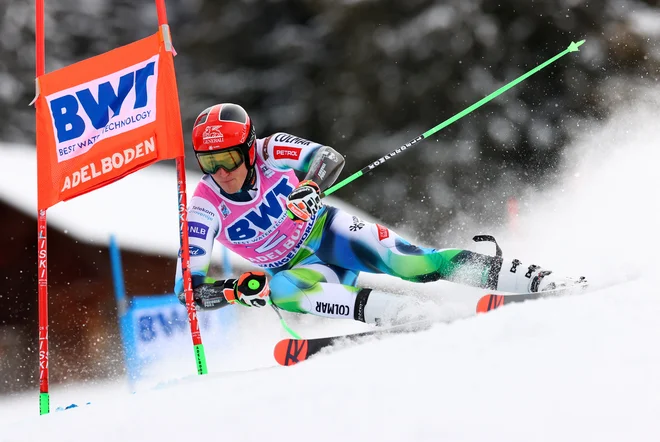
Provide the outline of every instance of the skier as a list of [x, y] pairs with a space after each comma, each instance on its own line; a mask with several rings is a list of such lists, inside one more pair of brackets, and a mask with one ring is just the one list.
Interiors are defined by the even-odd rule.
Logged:
[[[254, 124], [240, 105], [225, 103], [206, 108], [196, 119], [192, 133], [193, 148], [200, 167], [205, 174], [196, 188], [188, 212], [190, 262], [194, 301], [199, 309], [213, 309], [236, 303], [250, 307], [262, 307], [271, 303], [283, 310], [326, 317], [349, 318], [373, 324], [402, 322], [409, 298], [355, 285], [360, 272], [384, 273], [415, 282], [428, 282], [442, 279], [480, 287], [519, 293], [548, 290], [572, 282], [534, 265], [524, 267], [519, 260], [503, 261], [499, 247], [495, 257], [457, 249], [434, 249], [415, 246], [384, 226], [367, 222], [336, 208], [324, 204], [319, 195], [334, 183], [344, 166], [344, 158], [331, 147], [279, 132], [262, 139], [257, 139]], [[215, 280], [207, 276], [214, 240], [264, 270], [245, 272], [236, 279]], [[185, 303], [180, 257], [177, 266], [175, 290], [181, 302]], [[474, 239], [495, 241], [491, 237], [483, 236]], [[296, 171], [304, 175], [302, 182], [297, 178]]]

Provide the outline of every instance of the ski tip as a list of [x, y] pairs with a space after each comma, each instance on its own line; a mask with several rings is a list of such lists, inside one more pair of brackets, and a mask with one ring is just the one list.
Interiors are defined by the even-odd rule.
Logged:
[[479, 299], [476, 309], [476, 313], [485, 313], [497, 308], [504, 304], [504, 296], [492, 294], [488, 294]]
[[481, 297], [477, 303], [476, 309], [476, 313], [484, 313], [488, 311], [488, 307], [489, 301], [491, 294]]
[[308, 341], [303, 339], [283, 339], [277, 343], [274, 349], [274, 358], [281, 366], [290, 366], [307, 359], [308, 347]]

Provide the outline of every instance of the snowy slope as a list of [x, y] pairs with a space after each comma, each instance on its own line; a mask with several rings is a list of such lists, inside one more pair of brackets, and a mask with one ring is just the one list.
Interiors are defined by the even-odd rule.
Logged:
[[[605, 126], [585, 129], [585, 137], [570, 150], [565, 177], [558, 186], [524, 195], [519, 231], [515, 236], [505, 231], [499, 235], [505, 254], [570, 274], [585, 274], [596, 284], [613, 285], [583, 295], [519, 304], [476, 317], [472, 313], [478, 292], [442, 282], [423, 285], [396, 283], [395, 290], [435, 297], [434, 307], [451, 322], [414, 335], [392, 336], [325, 354], [295, 367], [275, 367], [271, 354], [273, 344], [283, 335], [270, 311], [246, 312], [236, 335], [236, 346], [226, 357], [225, 363], [210, 367], [212, 373], [203, 377], [192, 375], [132, 395], [120, 384], [109, 386], [57, 386], [52, 389], [53, 406], [92, 401], [90, 405], [41, 417], [37, 416], [37, 393], [0, 399], [0, 441], [114, 441], [118, 440], [333, 441], [660, 441], [660, 356], [656, 347], [660, 334], [660, 297], [657, 289], [659, 200], [655, 195], [660, 127], [654, 120], [660, 100], [651, 92], [618, 114]], [[310, 336], [334, 331], [363, 329], [365, 325], [307, 317], [297, 320], [290, 318], [297, 331]], [[385, 277], [362, 277], [362, 283], [375, 279], [390, 281]], [[189, 358], [192, 372], [192, 351], [181, 358]]]
[[86, 441], [145, 440], [312, 441], [484, 441], [488, 440], [515, 441], [658, 441], [660, 434], [657, 418], [660, 413], [660, 357], [652, 347], [658, 336], [657, 318], [660, 313], [660, 300], [649, 282], [629, 283], [625, 297], [620, 287], [570, 299], [543, 301], [510, 307], [479, 317], [473, 317], [411, 336], [396, 336], [322, 356], [293, 368], [274, 367], [250, 371], [190, 377], [152, 391], [134, 395], [122, 394], [93, 401], [91, 405], [39, 418], [32, 417], [2, 427], [1, 441]]

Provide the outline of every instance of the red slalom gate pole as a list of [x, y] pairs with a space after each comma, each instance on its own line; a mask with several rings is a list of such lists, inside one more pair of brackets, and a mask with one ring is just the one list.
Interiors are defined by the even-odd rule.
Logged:
[[38, 216], [38, 290], [39, 342], [39, 383], [40, 389], [39, 406], [41, 415], [48, 414], [50, 410], [49, 403], [49, 335], [48, 328], [49, 320], [48, 313], [47, 258], [47, 229], [46, 210], [40, 210]]
[[[38, 310], [39, 332], [38, 337], [39, 343], [38, 347], [39, 351], [39, 408], [41, 416], [50, 412], [49, 389], [49, 373], [48, 308], [47, 250], [47, 226], [46, 209], [38, 210], [38, 232], [37, 241], [38, 265], [37, 269], [38, 279]], [[36, 78], [45, 74], [45, 51], [44, 0], [35, 0], [35, 56]], [[35, 82], [38, 94], [38, 82]]]
[[519, 232], [519, 207], [518, 200], [514, 197], [510, 197], [507, 202], [508, 224], [510, 232], [517, 235]]
[[[178, 188], [178, 203], [180, 238], [180, 249], [185, 300], [190, 326], [198, 374], [202, 375], [208, 373], [204, 347], [202, 341], [200, 329], [193, 297], [192, 284], [192, 277], [190, 269], [189, 238], [188, 233], [187, 210], [186, 176], [184, 155], [176, 159], [177, 178]], [[166, 7], [164, 0], [155, 0], [156, 4], [159, 25], [161, 34], [163, 38], [169, 45], [169, 50], [173, 52], [169, 28], [167, 21]]]

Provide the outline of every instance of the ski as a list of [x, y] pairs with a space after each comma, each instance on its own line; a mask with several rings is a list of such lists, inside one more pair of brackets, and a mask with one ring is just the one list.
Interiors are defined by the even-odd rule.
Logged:
[[485, 313], [506, 305], [514, 303], [518, 303], [545, 298], [564, 296], [570, 294], [577, 292], [584, 292], [587, 286], [586, 283], [574, 286], [560, 288], [541, 292], [517, 294], [513, 293], [509, 294], [488, 294], [481, 297], [477, 303], [476, 310], [477, 313]]
[[274, 349], [274, 356], [276, 361], [283, 366], [290, 366], [306, 360], [324, 349], [331, 347], [340, 342], [344, 342], [348, 341], [357, 342], [362, 338], [370, 336], [400, 333], [411, 333], [430, 328], [434, 321], [426, 320], [422, 320], [389, 327], [376, 329], [352, 334], [306, 339], [299, 339], [289, 338], [280, 340], [276, 345]]

